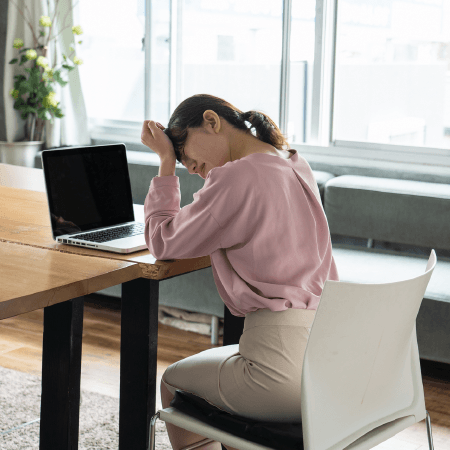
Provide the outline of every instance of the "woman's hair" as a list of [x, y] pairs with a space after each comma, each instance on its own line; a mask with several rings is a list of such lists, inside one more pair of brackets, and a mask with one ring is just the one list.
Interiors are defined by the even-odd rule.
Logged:
[[204, 120], [203, 115], [206, 110], [213, 110], [219, 116], [224, 119], [234, 127], [240, 130], [250, 132], [253, 128], [258, 139], [271, 145], [280, 150], [285, 146], [289, 148], [287, 141], [275, 123], [264, 113], [257, 111], [242, 112], [231, 104], [220, 98], [206, 94], [197, 94], [186, 99], [175, 109], [164, 132], [172, 141], [177, 160], [181, 162], [181, 152], [185, 144], [189, 128], [197, 128], [201, 126]]

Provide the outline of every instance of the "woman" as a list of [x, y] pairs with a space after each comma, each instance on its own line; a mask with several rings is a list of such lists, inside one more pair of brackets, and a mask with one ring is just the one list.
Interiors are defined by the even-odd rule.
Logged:
[[[265, 115], [255, 111], [243, 112], [221, 99], [208, 95], [195, 95], [182, 102], [172, 114], [167, 128], [152, 121], [144, 121], [141, 141], [158, 154], [161, 160], [159, 176], [152, 179], [145, 203], [145, 239], [150, 252], [158, 259], [183, 259], [210, 255], [213, 273], [218, 292], [232, 314], [245, 318], [243, 333], [238, 344], [209, 349], [168, 366], [162, 378], [161, 395], [163, 408], [168, 407], [177, 389], [190, 392], [229, 413], [267, 421], [292, 422], [301, 419], [300, 386], [303, 355], [325, 280], [340, 280], [333, 257], [330, 235], [318, 188], [309, 164], [294, 150], [283, 149], [287, 142], [273, 121]], [[190, 174], [197, 174], [205, 179], [204, 187], [194, 194], [194, 202], [180, 209], [179, 178], [174, 174], [177, 159], [187, 168]], [[220, 444], [167, 423], [170, 441], [175, 450], [191, 445], [195, 448], [221, 450]]]

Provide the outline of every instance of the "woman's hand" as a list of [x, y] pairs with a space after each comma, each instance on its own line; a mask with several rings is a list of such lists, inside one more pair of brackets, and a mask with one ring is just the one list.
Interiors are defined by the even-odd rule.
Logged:
[[161, 160], [170, 160], [172, 159], [176, 161], [176, 157], [172, 143], [168, 136], [163, 132], [164, 128], [162, 125], [151, 120], [145, 120], [143, 124], [141, 136], [141, 142], [152, 150], [159, 155]]

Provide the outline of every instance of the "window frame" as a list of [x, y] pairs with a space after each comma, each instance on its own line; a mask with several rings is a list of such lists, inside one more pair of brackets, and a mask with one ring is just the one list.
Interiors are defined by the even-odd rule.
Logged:
[[[310, 138], [308, 143], [291, 144], [292, 148], [307, 155], [312, 162], [316, 156], [318, 161], [326, 157], [330, 164], [343, 164], [359, 166], [370, 166], [372, 162], [398, 163], [405, 165], [420, 164], [428, 166], [427, 171], [435, 167], [437, 171], [450, 169], [450, 149], [350, 141], [333, 140], [334, 91], [338, 0], [316, 0], [315, 43], [311, 105], [312, 109], [309, 127]], [[282, 53], [280, 87], [280, 129], [286, 135], [289, 92], [290, 45], [290, 36], [292, 0], [283, 0], [282, 41]], [[181, 8], [182, 0], [170, 0], [171, 9], [170, 44], [171, 53], [169, 70], [170, 84], [169, 106], [171, 112], [177, 106], [180, 78], [177, 68], [179, 64], [179, 28], [182, 13]], [[101, 121], [90, 119], [89, 124], [92, 137], [97, 140], [108, 140], [112, 138], [132, 143], [140, 143], [140, 135], [141, 123], [106, 120]], [[148, 118], [151, 102], [150, 79], [151, 45], [151, 14], [152, 0], [145, 0], [146, 9], [145, 34], [145, 113]], [[143, 145], [143, 151], [152, 151]], [[135, 135], [137, 128], [140, 134]]]

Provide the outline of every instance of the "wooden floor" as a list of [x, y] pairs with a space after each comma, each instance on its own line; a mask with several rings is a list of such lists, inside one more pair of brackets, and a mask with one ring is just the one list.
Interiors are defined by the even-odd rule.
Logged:
[[[115, 397], [119, 397], [120, 325], [120, 311], [103, 308], [88, 302], [85, 306], [83, 338], [82, 368], [81, 385], [82, 389]], [[0, 366], [37, 375], [41, 375], [41, 365], [43, 309], [30, 313], [0, 321]], [[426, 405], [431, 417], [435, 450], [450, 450], [450, 375], [448, 366], [422, 361], [422, 370]], [[159, 324], [158, 337], [158, 386], [162, 374], [167, 366], [174, 362], [212, 347], [210, 341], [210, 337]], [[427, 450], [428, 445], [425, 420], [399, 433], [389, 440], [375, 447], [378, 450]], [[161, 407], [159, 392], [157, 398], [157, 408]], [[222, 345], [221, 337], [218, 345]]]

